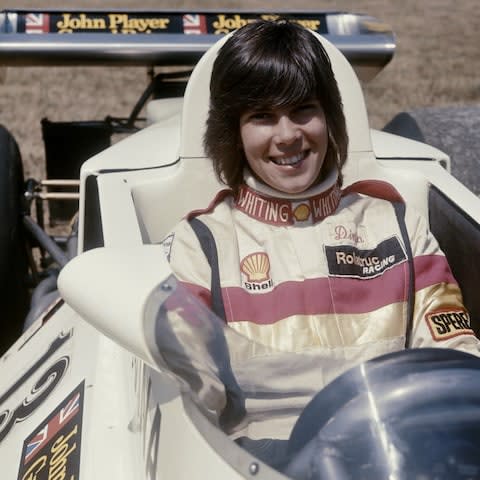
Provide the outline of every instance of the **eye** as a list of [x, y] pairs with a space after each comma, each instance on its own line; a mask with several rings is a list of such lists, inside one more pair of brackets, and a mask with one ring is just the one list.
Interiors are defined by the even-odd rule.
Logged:
[[270, 112], [264, 111], [258, 111], [256, 112], [252, 112], [249, 116], [250, 119], [255, 120], [267, 120], [267, 119], [271, 118], [272, 114]]
[[293, 107], [290, 113], [291, 117], [297, 122], [301, 123], [305, 123], [309, 121], [314, 117], [321, 116], [323, 111], [320, 103], [316, 100], [308, 100]]
[[301, 104], [296, 107], [295, 106], [295, 111], [299, 113], [303, 113], [304, 112], [306, 113], [318, 110], [319, 106], [318, 102], [312, 101], [308, 102], [306, 102]]
[[248, 122], [259, 124], [264, 124], [272, 121], [274, 115], [271, 111], [265, 110], [260, 110], [256, 111], [251, 111], [246, 113], [244, 117], [245, 121]]

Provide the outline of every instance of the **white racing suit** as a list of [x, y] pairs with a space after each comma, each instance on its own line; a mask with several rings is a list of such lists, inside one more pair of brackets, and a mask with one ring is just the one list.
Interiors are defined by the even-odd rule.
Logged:
[[[300, 195], [283, 197], [249, 175], [236, 200], [226, 191], [220, 193], [207, 210], [192, 213], [178, 225], [163, 243], [172, 268], [178, 279], [226, 322], [230, 365], [237, 385], [229, 386], [226, 381], [206, 379], [197, 392], [208, 409], [219, 417], [222, 412], [240, 402], [247, 412], [241, 423], [234, 414], [234, 420], [222, 422], [224, 429], [235, 436], [287, 438], [298, 415], [313, 395], [346, 369], [374, 357], [408, 347], [450, 347], [479, 355], [479, 342], [471, 329], [469, 316], [462, 303], [461, 293], [444, 256], [422, 217], [407, 207], [393, 187], [380, 181], [359, 182], [342, 191], [338, 185], [336, 172], [332, 172], [321, 184]], [[232, 392], [237, 398], [232, 402], [227, 397]]]

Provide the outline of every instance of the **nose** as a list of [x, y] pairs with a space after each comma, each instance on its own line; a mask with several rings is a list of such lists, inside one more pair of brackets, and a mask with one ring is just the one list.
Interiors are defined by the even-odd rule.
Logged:
[[276, 124], [274, 128], [274, 141], [278, 144], [284, 144], [289, 145], [293, 143], [300, 138], [300, 131], [297, 124], [287, 115], [281, 115], [278, 119]]

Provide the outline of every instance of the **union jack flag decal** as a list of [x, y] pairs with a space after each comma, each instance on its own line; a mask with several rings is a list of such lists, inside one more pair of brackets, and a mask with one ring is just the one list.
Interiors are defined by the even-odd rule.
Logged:
[[27, 443], [25, 452], [24, 463], [28, 461], [31, 457], [48, 439], [49, 424], [47, 424], [37, 432], [31, 440]]
[[183, 29], [185, 34], [206, 34], [207, 32], [206, 19], [204, 15], [196, 14], [184, 14], [183, 17]]
[[77, 389], [70, 397], [54, 414], [47, 422], [48, 423], [42, 425], [25, 443], [23, 460], [25, 464], [35, 457], [50, 440], [73, 418], [80, 412], [81, 394]]
[[49, 33], [49, 14], [39, 13], [28, 13], [25, 17], [25, 33], [30, 34], [36, 34]]

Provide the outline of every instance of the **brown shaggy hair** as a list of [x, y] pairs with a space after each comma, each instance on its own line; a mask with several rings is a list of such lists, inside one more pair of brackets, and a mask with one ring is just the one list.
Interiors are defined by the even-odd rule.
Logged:
[[321, 43], [311, 32], [296, 23], [284, 20], [278, 21], [257, 21], [246, 25], [234, 33], [221, 48], [213, 66], [210, 87], [210, 105], [204, 142], [205, 153], [212, 159], [217, 176], [236, 193], [243, 182], [243, 170], [247, 163], [241, 146], [240, 129], [240, 116], [250, 109], [285, 107], [297, 104], [313, 98], [318, 99], [325, 113], [329, 136], [325, 164], [333, 162], [337, 164], [341, 183], [341, 169], [347, 157], [348, 138], [340, 93], [331, 66], [330, 60]]

